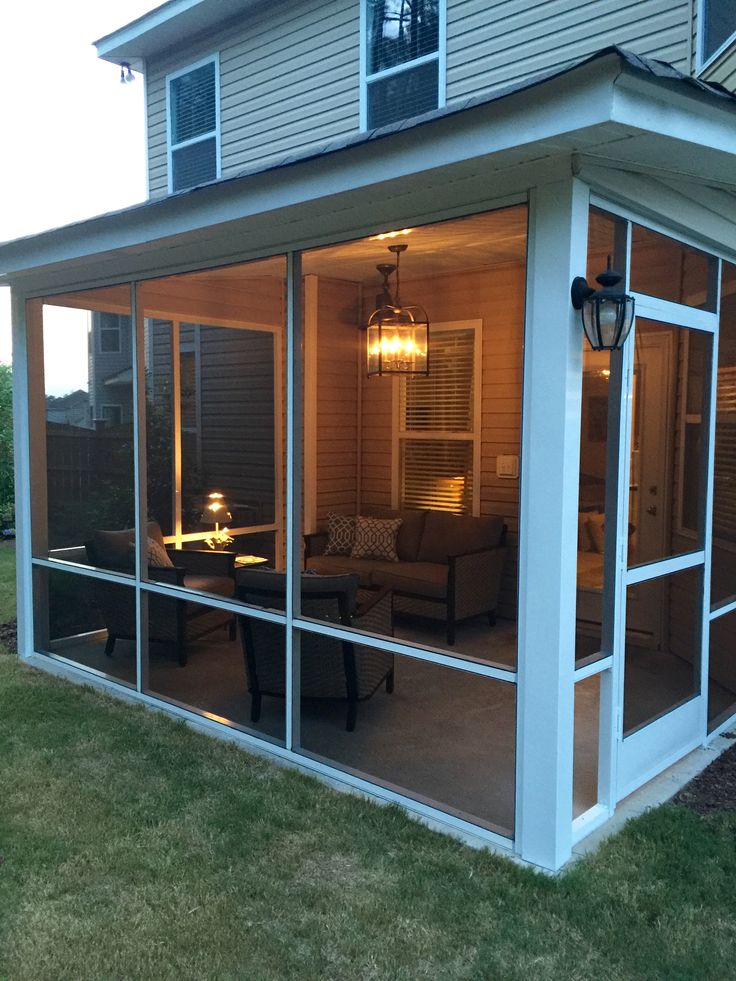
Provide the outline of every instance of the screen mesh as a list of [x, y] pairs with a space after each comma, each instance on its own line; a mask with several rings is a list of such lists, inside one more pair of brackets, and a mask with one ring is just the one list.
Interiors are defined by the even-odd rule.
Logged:
[[216, 138], [214, 137], [172, 151], [172, 190], [177, 191], [215, 179], [217, 175]]
[[432, 61], [387, 77], [368, 83], [368, 128], [376, 128], [438, 108], [438, 61]]

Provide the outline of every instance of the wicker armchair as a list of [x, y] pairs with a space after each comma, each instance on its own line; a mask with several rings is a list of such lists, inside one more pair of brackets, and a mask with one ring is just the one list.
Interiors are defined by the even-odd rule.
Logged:
[[[235, 640], [235, 619], [232, 613], [207, 606], [150, 592], [148, 600], [148, 642], [169, 646], [183, 667], [187, 662], [188, 644], [220, 628], [228, 627], [231, 639]], [[168, 548], [168, 552], [174, 565], [167, 567], [148, 567], [148, 578], [152, 581], [230, 598], [234, 595], [234, 553], [192, 550], [179, 550]], [[101, 611], [108, 634], [104, 653], [111, 657], [117, 639], [134, 640], [136, 628], [135, 600], [133, 590], [122, 588], [117, 584], [95, 579], [92, 583], [94, 598]], [[96, 567], [126, 572], [133, 572], [132, 547], [135, 536], [134, 528], [120, 531], [97, 531], [85, 545], [88, 561]], [[147, 534], [163, 546], [163, 537], [159, 525], [151, 521]]]
[[[346, 730], [354, 731], [358, 703], [367, 699], [385, 682], [386, 693], [392, 693], [394, 684], [394, 659], [393, 654], [355, 643], [304, 631], [301, 635], [300, 692], [302, 698], [341, 700], [347, 701]], [[392, 592], [389, 587], [368, 594], [362, 603], [357, 600], [358, 577], [353, 575], [321, 576], [307, 574], [302, 576], [302, 615], [307, 618], [331, 622], [344, 627], [354, 627], [384, 636], [392, 636]], [[283, 697], [285, 692], [284, 628], [280, 625], [240, 614], [239, 618], [248, 687], [251, 698], [251, 720], [259, 721], [263, 695]], [[242, 602], [278, 610], [285, 609], [286, 578], [283, 574], [264, 570], [238, 572], [238, 597]]]

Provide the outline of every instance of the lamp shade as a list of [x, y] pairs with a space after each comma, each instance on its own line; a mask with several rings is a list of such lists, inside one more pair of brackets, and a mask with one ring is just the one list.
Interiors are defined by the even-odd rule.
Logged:
[[635, 301], [633, 296], [627, 294], [618, 287], [622, 278], [620, 274], [611, 269], [607, 269], [596, 278], [602, 288], [597, 291], [589, 287], [585, 279], [578, 277], [573, 283], [571, 294], [574, 308], [581, 311], [582, 324], [587, 340], [593, 350], [619, 350], [625, 342], [633, 324], [635, 311]]
[[396, 306], [386, 305], [376, 310], [369, 319], [367, 327], [367, 375], [400, 374], [427, 375], [429, 371], [429, 322], [425, 310], [419, 305]]
[[223, 495], [218, 492], [213, 492], [208, 495], [200, 518], [201, 524], [218, 525], [224, 525], [232, 521], [232, 516]]

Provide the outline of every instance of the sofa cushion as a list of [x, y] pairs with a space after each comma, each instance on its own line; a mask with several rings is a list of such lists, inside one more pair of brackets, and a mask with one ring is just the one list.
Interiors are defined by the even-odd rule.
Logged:
[[372, 570], [376, 560], [364, 559], [357, 559], [350, 556], [319, 555], [308, 558], [306, 562], [306, 568], [321, 575], [341, 575], [352, 572], [358, 576], [360, 586], [365, 588], [373, 585], [372, 578]]
[[423, 532], [427, 513], [427, 510], [383, 510], [375, 508], [366, 510], [366, 514], [370, 516], [390, 518], [400, 518], [402, 522], [399, 528], [396, 541], [396, 552], [400, 561], [416, 561]]
[[384, 559], [390, 561], [399, 561], [396, 549], [396, 541], [401, 522], [401, 518], [377, 518], [365, 516], [356, 517], [355, 536], [351, 557], [365, 559]]
[[497, 515], [478, 517], [435, 511], [428, 511], [418, 555], [418, 561], [448, 564], [449, 556], [462, 554], [500, 545], [503, 537], [504, 523], [503, 518]]
[[328, 538], [324, 554], [329, 555], [350, 555], [353, 547], [355, 537], [356, 517], [334, 513], [328, 513]]
[[183, 584], [185, 588], [213, 594], [227, 598], [233, 598], [235, 591], [235, 583], [232, 578], [224, 576], [218, 576], [198, 575], [193, 574], [184, 576]]
[[423, 562], [397, 562], [375, 561], [371, 572], [374, 586], [389, 586], [398, 591], [434, 598], [445, 599], [447, 590], [448, 568], [446, 564]]

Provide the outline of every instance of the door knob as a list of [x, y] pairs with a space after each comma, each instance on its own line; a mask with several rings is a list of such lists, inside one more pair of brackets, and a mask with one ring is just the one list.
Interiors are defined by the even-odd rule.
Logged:
[[647, 508], [647, 513], [650, 515], [655, 516], [657, 513], [657, 507], [656, 505], [652, 505]]

